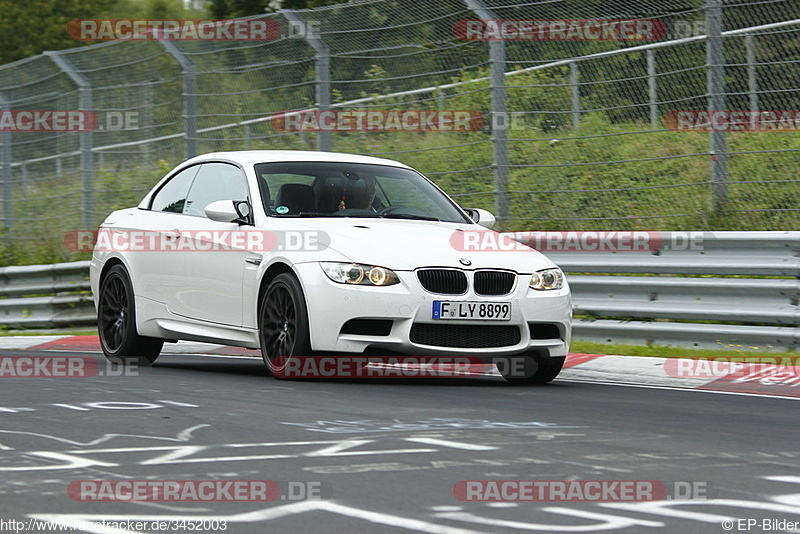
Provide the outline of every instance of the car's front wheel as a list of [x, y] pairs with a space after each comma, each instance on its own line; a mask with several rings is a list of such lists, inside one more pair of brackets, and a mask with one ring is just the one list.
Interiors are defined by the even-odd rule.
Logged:
[[136, 327], [136, 314], [133, 289], [127, 270], [121, 265], [115, 265], [108, 272], [101, 282], [98, 303], [98, 327], [101, 347], [106, 358], [113, 363], [147, 365], [154, 362], [159, 355], [163, 346], [163, 340], [149, 337], [139, 336]]
[[264, 293], [259, 312], [259, 333], [262, 356], [271, 374], [277, 378], [290, 378], [287, 368], [293, 357], [311, 355], [311, 349], [307, 308], [301, 285], [297, 278], [289, 273], [282, 273], [274, 278]]
[[566, 357], [551, 357], [543, 356], [538, 353], [528, 353], [519, 355], [493, 358], [493, 361], [501, 374], [508, 382], [522, 384], [542, 384], [547, 383], [555, 379], [561, 371]]

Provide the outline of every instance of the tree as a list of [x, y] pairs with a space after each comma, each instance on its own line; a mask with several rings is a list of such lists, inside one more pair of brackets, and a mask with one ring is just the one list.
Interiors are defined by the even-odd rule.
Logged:
[[85, 45], [89, 43], [72, 39], [65, 31], [70, 21], [78, 19], [171, 19], [190, 18], [200, 15], [186, 10], [180, 0], [0, 0], [0, 27], [5, 28], [0, 34], [0, 65], [39, 54], [44, 51], [66, 49]]
[[86, 43], [71, 39], [66, 32], [67, 25], [71, 20], [86, 18], [101, 18], [115, 2], [115, 0], [30, 0], [26, 1], [10, 0], [0, 0], [0, 27], [5, 28], [0, 34], [0, 63], [6, 63], [38, 54], [47, 50], [56, 50], [85, 45]]
[[249, 16], [262, 14], [266, 12], [274, 12], [278, 9], [308, 9], [328, 5], [338, 4], [347, 2], [347, 0], [212, 0], [209, 9], [210, 17], [216, 19], [225, 19]]

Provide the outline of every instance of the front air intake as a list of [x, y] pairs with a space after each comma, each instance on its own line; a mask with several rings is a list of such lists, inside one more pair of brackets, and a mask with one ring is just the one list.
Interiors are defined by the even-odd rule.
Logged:
[[420, 345], [460, 348], [491, 348], [513, 346], [520, 342], [520, 332], [519, 327], [510, 325], [462, 325], [415, 323], [411, 327], [410, 338], [411, 342]]

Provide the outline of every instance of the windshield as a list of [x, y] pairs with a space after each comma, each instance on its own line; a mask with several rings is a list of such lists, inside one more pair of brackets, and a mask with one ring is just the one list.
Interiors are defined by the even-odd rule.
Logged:
[[268, 215], [276, 217], [347, 217], [396, 218], [467, 223], [471, 221], [464, 216], [453, 202], [420, 173], [409, 169], [379, 165], [350, 163], [303, 162], [265, 163], [255, 165], [264, 205], [268, 207]]

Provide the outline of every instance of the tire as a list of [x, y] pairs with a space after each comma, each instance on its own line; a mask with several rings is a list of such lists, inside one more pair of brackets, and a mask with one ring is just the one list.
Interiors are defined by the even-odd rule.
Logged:
[[566, 357], [546, 357], [536, 353], [528, 353], [520, 355], [494, 358], [493, 361], [497, 366], [500, 373], [508, 382], [516, 384], [544, 384], [552, 381], [559, 375]]
[[289, 378], [285, 371], [292, 357], [312, 355], [310, 340], [308, 312], [302, 288], [298, 280], [293, 274], [283, 273], [275, 277], [265, 292], [259, 308], [259, 338], [262, 356], [270, 374], [279, 379]]
[[163, 346], [163, 340], [138, 335], [136, 328], [136, 316], [134, 294], [127, 270], [121, 265], [115, 265], [108, 272], [101, 282], [98, 303], [98, 329], [102, 350], [107, 359], [114, 363], [126, 365], [130, 364], [149, 365], [157, 359]]

